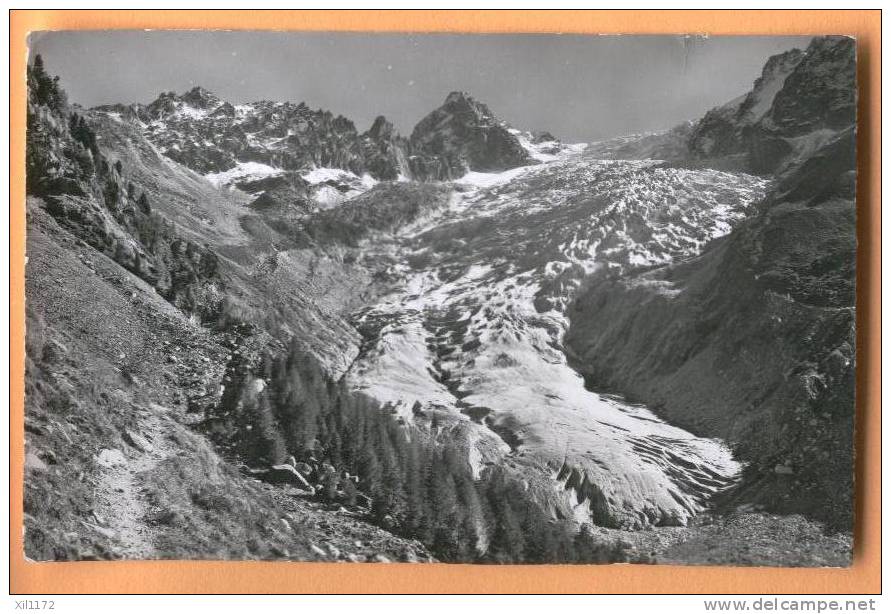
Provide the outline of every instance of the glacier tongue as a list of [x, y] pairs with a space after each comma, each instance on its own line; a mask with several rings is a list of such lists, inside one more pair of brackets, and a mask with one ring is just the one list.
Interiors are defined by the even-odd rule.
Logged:
[[402, 237], [402, 288], [355, 315], [367, 342], [349, 375], [349, 382], [400, 416], [439, 435], [463, 438], [476, 473], [497, 462], [524, 477], [537, 498], [558, 516], [622, 528], [684, 524], [704, 507], [708, 498], [732, 482], [740, 468], [722, 441], [700, 438], [664, 422], [647, 409], [587, 390], [580, 375], [568, 364], [561, 342], [568, 323], [565, 314], [579, 286], [638, 267], [662, 264], [699, 253], [706, 242], [728, 232], [764, 194], [767, 182], [754, 176], [713, 171], [663, 168], [655, 161], [603, 161], [573, 150], [548, 162], [495, 175], [472, 174], [459, 180], [460, 195], [448, 210]]

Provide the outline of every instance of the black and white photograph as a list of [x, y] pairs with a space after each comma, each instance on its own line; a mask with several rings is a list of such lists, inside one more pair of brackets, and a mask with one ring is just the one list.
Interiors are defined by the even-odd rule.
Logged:
[[28, 560], [246, 560], [368, 563], [607, 564], [845, 567], [851, 565], [854, 533], [857, 58], [853, 36], [482, 34], [190, 30], [32, 31], [28, 50], [26, 172], [24, 549]]

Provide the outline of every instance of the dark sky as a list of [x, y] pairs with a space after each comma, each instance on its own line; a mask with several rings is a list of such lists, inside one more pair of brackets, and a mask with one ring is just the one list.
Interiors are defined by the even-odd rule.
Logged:
[[43, 55], [48, 72], [59, 75], [72, 101], [87, 106], [116, 102], [151, 102], [162, 90], [181, 92], [199, 84], [234, 103], [265, 99], [299, 101], [348, 116], [364, 131], [378, 114], [386, 115], [406, 135], [418, 120], [441, 103], [450, 90], [466, 90], [488, 105], [497, 115], [520, 129], [547, 130], [567, 141], [589, 141], [617, 135], [667, 128], [683, 120], [697, 118], [710, 108], [747, 91], [769, 55], [808, 44], [807, 37], [719, 37], [686, 39], [680, 36], [486, 35], [164, 31], [37, 32], [31, 35], [32, 50]]

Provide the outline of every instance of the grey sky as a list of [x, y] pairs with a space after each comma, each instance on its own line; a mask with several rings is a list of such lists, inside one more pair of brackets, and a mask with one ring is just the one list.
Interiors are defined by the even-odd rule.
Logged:
[[406, 135], [420, 118], [441, 103], [450, 90], [466, 90], [485, 103], [500, 117], [521, 129], [548, 130], [567, 141], [588, 141], [611, 136], [667, 128], [683, 120], [697, 118], [707, 110], [748, 90], [769, 55], [807, 45], [809, 37], [716, 37], [686, 40], [678, 36], [483, 35], [163, 31], [81, 31], [31, 34], [32, 51], [43, 55], [48, 72], [59, 75], [72, 101], [87, 106], [116, 102], [151, 102], [162, 90], [181, 92], [199, 84], [235, 104], [262, 99], [304, 101], [313, 108], [325, 108], [353, 119], [361, 132], [378, 114], [387, 116]]

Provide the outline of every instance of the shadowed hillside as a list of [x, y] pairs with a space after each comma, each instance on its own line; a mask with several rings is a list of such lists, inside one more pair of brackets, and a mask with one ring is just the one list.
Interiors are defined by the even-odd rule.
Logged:
[[[855, 148], [853, 117], [854, 41], [846, 38], [815, 39], [777, 93], [750, 142], [748, 155], [777, 174], [774, 189], [752, 216], [727, 237], [715, 242], [699, 257], [589, 287], [574, 303], [567, 341], [591, 385], [616, 389], [659, 409], [659, 414], [697, 433], [733, 441], [738, 456], [748, 463], [742, 484], [731, 499], [736, 502], [752, 502], [778, 513], [802, 513], [828, 522], [837, 529], [849, 530], [852, 523], [854, 378]], [[764, 158], [768, 141], [770, 151], [788, 153]]]

